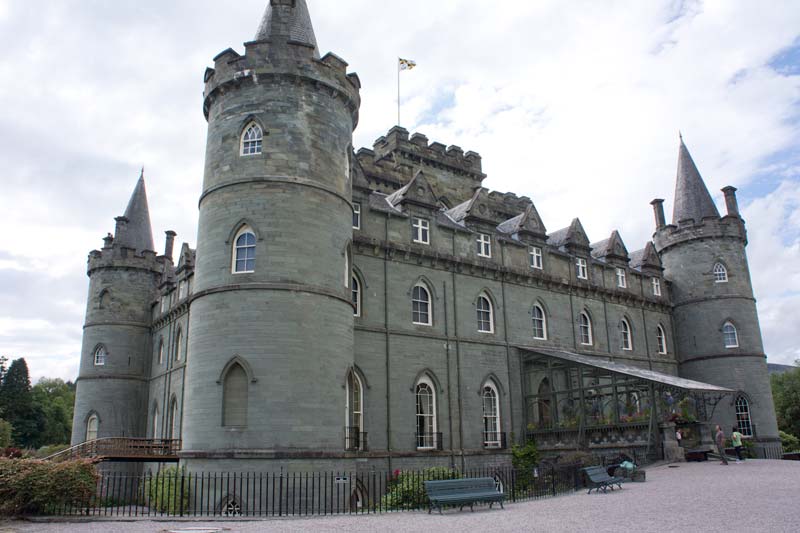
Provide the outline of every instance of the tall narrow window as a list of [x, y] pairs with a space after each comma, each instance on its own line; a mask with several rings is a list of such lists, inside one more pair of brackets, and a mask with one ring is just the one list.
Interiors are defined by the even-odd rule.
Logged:
[[491, 249], [491, 236], [487, 234], [479, 233], [476, 240], [477, 244], [477, 255], [481, 257], [491, 258], [492, 254]]
[[155, 439], [159, 438], [159, 414], [158, 407], [159, 406], [155, 405], [153, 410], [152, 429], [152, 438]]
[[658, 353], [664, 355], [668, 353], [667, 347], [666, 336], [665, 332], [662, 326], [660, 324], [657, 328], [657, 333]]
[[244, 427], [247, 423], [248, 393], [248, 380], [247, 375], [242, 366], [237, 363], [231, 366], [225, 376], [223, 383], [223, 426], [230, 427]]
[[593, 338], [592, 325], [591, 320], [589, 316], [586, 312], [581, 312], [579, 319], [579, 327], [580, 341], [582, 345], [593, 345]]
[[633, 347], [631, 328], [627, 320], [623, 318], [620, 323], [621, 345], [621, 349], [627, 351], [631, 351]]
[[739, 395], [736, 400], [735, 405], [737, 424], [740, 433], [745, 436], [753, 436], [753, 433], [748, 400], [743, 396]]
[[430, 226], [429, 221], [424, 219], [416, 217], [412, 219], [412, 239], [414, 243], [423, 244], [430, 244]]
[[419, 325], [425, 325], [429, 326], [432, 324], [432, 320], [430, 308], [431, 304], [431, 299], [429, 291], [422, 283], [415, 285], [412, 291], [412, 323]]
[[254, 123], [251, 123], [246, 127], [242, 136], [241, 147], [241, 156], [247, 156], [262, 154], [263, 133], [261, 127]]
[[500, 430], [500, 418], [498, 396], [495, 386], [491, 383], [487, 383], [483, 389], [483, 437], [484, 447], [489, 448], [497, 448], [501, 447], [502, 441]]
[[97, 440], [98, 436], [99, 424], [99, 420], [96, 414], [92, 414], [87, 421], [86, 430], [86, 441], [90, 441]]
[[616, 268], [617, 283], [619, 288], [627, 288], [627, 280], [626, 273], [625, 269], [621, 268]]
[[170, 416], [170, 424], [169, 426], [170, 432], [169, 439], [178, 439], [180, 432], [180, 422], [178, 408], [178, 403], [176, 398], [173, 398], [171, 403]]
[[182, 346], [183, 342], [182, 335], [182, 330], [178, 329], [176, 336], [175, 345], [175, 352], [174, 357], [175, 361], [180, 361], [182, 357]]
[[659, 278], [652, 278], [653, 295], [661, 297], [662, 293], [661, 288], [661, 283]]
[[738, 335], [737, 331], [734, 325], [730, 322], [726, 322], [723, 327], [723, 334], [725, 346], [727, 348], [735, 348], [739, 346]]
[[247, 226], [240, 230], [235, 239], [233, 268], [233, 272], [238, 274], [243, 273], [251, 273], [255, 271], [256, 243], [256, 239], [255, 235]]
[[418, 449], [431, 449], [438, 448], [440, 444], [437, 433], [436, 400], [435, 389], [433, 383], [427, 378], [422, 378], [416, 388], [416, 440]]
[[584, 280], [588, 280], [588, 269], [587, 260], [582, 258], [576, 258], [576, 264], [575, 262], [576, 270], [576, 278]]
[[353, 221], [352, 223], [353, 229], [361, 229], [361, 203], [353, 203]]
[[532, 307], [533, 336], [535, 339], [546, 340], [547, 336], [547, 330], [546, 317], [543, 308], [537, 304]]
[[349, 450], [358, 450], [363, 449], [362, 435], [363, 431], [363, 388], [359, 378], [354, 371], [350, 371], [347, 380], [347, 409], [346, 448]]
[[163, 364], [164, 360], [164, 344], [163, 339], [162, 337], [159, 341], [158, 352], [158, 363], [159, 365]]
[[357, 277], [353, 275], [352, 280], [352, 286], [351, 290], [352, 298], [352, 303], [354, 307], [354, 316], [359, 317], [361, 316], [361, 302], [362, 300], [361, 285]]
[[723, 264], [717, 262], [714, 266], [713, 271], [716, 284], [717, 283], [724, 283], [728, 282], [728, 277], [727, 270]]
[[108, 356], [106, 348], [102, 344], [95, 349], [94, 355], [94, 366], [102, 366], [106, 365], [107, 360]]
[[537, 269], [539, 270], [543, 269], [543, 265], [542, 252], [541, 248], [537, 247], [530, 247], [529, 250], [530, 267], [533, 269]]
[[477, 300], [477, 319], [478, 331], [484, 333], [493, 333], [494, 329], [493, 318], [493, 308], [490, 299], [484, 295], [480, 295]]

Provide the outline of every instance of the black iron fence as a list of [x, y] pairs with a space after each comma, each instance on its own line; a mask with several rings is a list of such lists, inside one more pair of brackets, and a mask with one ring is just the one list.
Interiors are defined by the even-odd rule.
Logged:
[[579, 465], [545, 465], [525, 472], [509, 468], [487, 468], [462, 471], [439, 467], [421, 471], [412, 471], [340, 473], [326, 472], [296, 473], [191, 473], [172, 468], [158, 473], [135, 475], [119, 473], [104, 473], [98, 481], [97, 493], [87, 501], [78, 501], [46, 511], [53, 516], [165, 517], [266, 517], [350, 514], [370, 514], [427, 509], [428, 504], [423, 481], [441, 479], [492, 477], [509, 502], [527, 501], [575, 491], [584, 484]]

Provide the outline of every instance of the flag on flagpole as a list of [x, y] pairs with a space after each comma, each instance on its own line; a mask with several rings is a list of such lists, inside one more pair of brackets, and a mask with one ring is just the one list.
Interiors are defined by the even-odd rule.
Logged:
[[406, 59], [399, 58], [399, 69], [402, 71], [406, 70], [410, 70], [416, 67], [417, 65], [415, 61]]

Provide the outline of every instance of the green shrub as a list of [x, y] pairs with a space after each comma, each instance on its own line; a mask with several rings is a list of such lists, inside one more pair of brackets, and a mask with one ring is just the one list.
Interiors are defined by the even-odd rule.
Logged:
[[87, 460], [68, 461], [57, 463], [28, 459], [0, 459], [0, 515], [11, 516], [44, 514], [65, 506], [82, 507], [87, 506], [96, 492], [98, 476], [93, 464]]
[[431, 480], [440, 480], [457, 479], [461, 477], [457, 471], [444, 467], [433, 467], [420, 472], [409, 472], [395, 471], [394, 478], [390, 483], [387, 492], [381, 499], [380, 505], [384, 509], [415, 509], [427, 506], [428, 500], [425, 490], [424, 481]]
[[[172, 514], [177, 514], [188, 509], [189, 501], [189, 482], [184, 468], [172, 467], [161, 471], [147, 480], [144, 487], [145, 503], [151, 510]], [[181, 492], [180, 497], [177, 492]]]
[[784, 453], [800, 451], [800, 440], [795, 436], [780, 430], [780, 438]]
[[515, 486], [517, 491], [525, 492], [533, 484], [535, 477], [535, 469], [539, 462], [539, 453], [534, 440], [528, 440], [525, 445], [521, 446], [517, 444], [512, 444], [512, 464], [516, 472], [516, 481]]

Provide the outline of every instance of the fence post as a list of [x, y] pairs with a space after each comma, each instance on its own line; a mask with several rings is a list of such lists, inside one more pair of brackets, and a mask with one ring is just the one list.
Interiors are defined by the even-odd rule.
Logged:
[[556, 468], [554, 464], [552, 467], [551, 481], [552, 491], [552, 495], [555, 496], [556, 494]]
[[278, 517], [282, 516], [283, 506], [283, 468], [282, 466], [280, 470], [279, 487], [279, 510]]
[[184, 482], [186, 473], [184, 470], [181, 474], [181, 480], [179, 498], [180, 503], [179, 504], [179, 516], [183, 517], [184, 513], [184, 504], [183, 500], [184, 488]]

